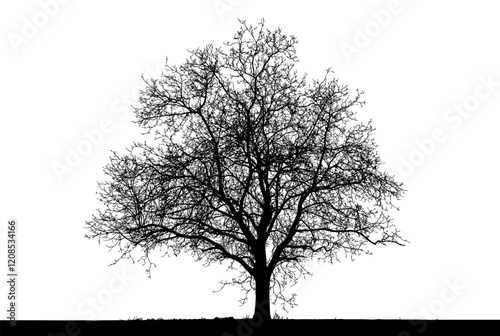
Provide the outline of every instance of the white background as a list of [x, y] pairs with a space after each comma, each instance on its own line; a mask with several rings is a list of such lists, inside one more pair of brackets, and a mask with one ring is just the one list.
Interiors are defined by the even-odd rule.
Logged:
[[[312, 78], [320, 78], [330, 66], [342, 83], [365, 91], [366, 106], [358, 110], [360, 119], [374, 121], [375, 137], [385, 169], [405, 184], [407, 192], [393, 216], [409, 245], [372, 248], [373, 254], [330, 265], [310, 263], [314, 275], [297, 285], [298, 306], [287, 313], [277, 310], [287, 318], [499, 318], [499, 219], [498, 134], [500, 98], [500, 54], [498, 4], [493, 1], [252, 1], [248, 0], [190, 1], [61, 1], [47, 7], [48, 1], [2, 1], [0, 8], [1, 35], [0, 90], [1, 130], [0, 249], [2, 274], [6, 275], [6, 220], [18, 219], [18, 319], [93, 319], [242, 317], [253, 312], [252, 299], [243, 308], [237, 305], [242, 293], [236, 286], [214, 294], [225, 275], [225, 268], [215, 266], [204, 268], [189, 257], [156, 258], [151, 280], [142, 265], [126, 260], [108, 268], [119, 254], [85, 238], [84, 224], [99, 206], [95, 193], [112, 149], [121, 151], [140, 138], [140, 131], [127, 113], [141, 82], [140, 75], [157, 75], [167, 56], [172, 64], [180, 64], [188, 55], [187, 51], [211, 43], [218, 45], [232, 38], [239, 26], [237, 17], [254, 24], [264, 17], [268, 28], [281, 27], [285, 33], [297, 36], [300, 67]], [[68, 152], [84, 149], [86, 155], [61, 176], [54, 171], [54, 164], [67, 165]], [[100, 132], [102, 138], [89, 148], [82, 147], [86, 140], [85, 132]], [[0, 311], [7, 309], [7, 285], [3, 279], [0, 285]], [[105, 133], [99, 129], [102, 122], [111, 124]], [[431, 139], [434, 132], [441, 132], [440, 142]], [[463, 118], [458, 111], [465, 103]], [[94, 297], [97, 309], [89, 304]]]

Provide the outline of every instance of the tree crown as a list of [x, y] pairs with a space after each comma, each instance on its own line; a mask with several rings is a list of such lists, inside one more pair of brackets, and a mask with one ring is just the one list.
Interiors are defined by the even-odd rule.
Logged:
[[402, 197], [403, 187], [390, 175], [380, 170], [381, 162], [376, 150], [371, 122], [362, 123], [357, 120], [353, 109], [364, 105], [359, 90], [351, 97], [347, 86], [342, 86], [328, 69], [323, 79], [308, 81], [305, 75], [300, 76], [295, 68], [297, 38], [282, 33], [280, 29], [272, 31], [264, 28], [264, 21], [254, 27], [241, 20], [241, 27], [232, 40], [217, 49], [210, 45], [190, 51], [187, 61], [178, 67], [167, 64], [160, 79], [145, 79], [146, 88], [141, 92], [140, 105], [135, 110], [138, 125], [155, 138], [155, 144], [135, 143], [127, 155], [114, 154], [104, 171], [112, 180], [99, 184], [101, 200], [107, 207], [87, 223], [94, 236], [111, 242], [120, 249], [121, 257], [127, 257], [134, 248], [141, 248], [147, 261], [151, 250], [160, 245], [166, 246], [175, 253], [188, 252], [207, 263], [227, 261], [241, 270], [240, 276], [222, 284], [235, 283], [243, 285], [247, 293], [253, 288], [256, 274], [269, 274], [275, 296], [292, 305], [294, 300], [283, 297], [284, 286], [308, 273], [303, 264], [313, 256], [333, 263], [340, 250], [351, 256], [365, 252], [366, 244], [404, 243], [388, 214], [394, 200]]

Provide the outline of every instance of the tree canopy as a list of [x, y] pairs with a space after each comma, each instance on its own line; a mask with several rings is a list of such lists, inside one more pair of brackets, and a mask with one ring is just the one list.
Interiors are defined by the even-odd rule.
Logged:
[[382, 163], [374, 141], [372, 124], [360, 122], [356, 117], [355, 109], [364, 105], [359, 90], [353, 94], [327, 70], [323, 79], [309, 81], [297, 71], [296, 37], [284, 34], [281, 29], [269, 30], [264, 27], [264, 20], [254, 27], [241, 20], [241, 25], [233, 39], [216, 48], [212, 45], [190, 51], [187, 59], [181, 66], [166, 64], [161, 78], [144, 79], [146, 88], [140, 92], [140, 105], [135, 108], [136, 123], [155, 139], [152, 143], [135, 142], [125, 155], [113, 154], [104, 170], [110, 179], [99, 184], [99, 198], [104, 206], [86, 225], [91, 232], [87, 237], [106, 241], [120, 250], [120, 259], [128, 257], [133, 249], [141, 249], [146, 261], [154, 248], [163, 246], [177, 254], [186, 252], [208, 265], [215, 262], [227, 262], [230, 267], [240, 271], [239, 276], [221, 283], [242, 285], [246, 293], [255, 291], [256, 308], [266, 317], [270, 317], [269, 298], [294, 305], [294, 298], [283, 295], [284, 289], [306, 274], [305, 263], [313, 258], [334, 262], [340, 252], [350, 256], [368, 252], [367, 245], [405, 242], [393, 224], [389, 213], [403, 194], [402, 184], [380, 169]]

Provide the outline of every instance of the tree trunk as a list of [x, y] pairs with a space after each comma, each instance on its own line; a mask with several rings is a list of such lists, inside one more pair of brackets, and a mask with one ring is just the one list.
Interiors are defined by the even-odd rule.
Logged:
[[264, 322], [271, 319], [270, 304], [270, 275], [267, 274], [267, 272], [262, 272], [255, 275], [256, 297], [255, 303], [255, 307], [253, 319], [255, 323]]

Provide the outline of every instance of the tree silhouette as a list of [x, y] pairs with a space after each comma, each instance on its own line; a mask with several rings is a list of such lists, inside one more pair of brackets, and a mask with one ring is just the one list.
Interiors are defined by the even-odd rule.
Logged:
[[118, 260], [129, 257], [132, 250], [139, 248], [143, 259], [151, 264], [149, 253], [158, 246], [165, 246], [176, 254], [188, 252], [207, 265], [216, 262], [227, 262], [228, 266], [239, 271], [239, 275], [221, 285], [240, 284], [245, 293], [242, 303], [246, 301], [250, 292], [255, 293], [255, 314], [267, 319], [271, 317], [271, 298], [293, 307], [295, 295], [285, 297], [284, 290], [308, 272], [304, 265], [311, 258], [333, 262], [340, 251], [350, 256], [370, 252], [364, 248], [368, 244], [404, 243], [387, 212], [395, 207], [392, 200], [402, 198], [402, 185], [380, 169], [381, 162], [372, 139], [373, 126], [357, 121], [352, 108], [363, 105], [359, 91], [350, 99], [348, 87], [340, 85], [328, 69], [323, 79], [306, 83], [306, 75], [299, 76], [295, 67], [297, 38], [282, 33], [281, 28], [273, 31], [264, 28], [263, 19], [257, 26], [248, 25], [244, 20], [233, 39], [217, 49], [210, 45], [189, 52], [190, 56], [182, 66], [166, 66], [160, 79], [144, 79], [145, 89], [140, 92], [140, 104], [135, 110], [138, 125], [155, 138], [152, 143], [134, 143], [126, 155], [113, 154], [104, 170], [111, 180], [99, 184], [100, 200], [106, 207], [85, 224], [92, 233], [86, 237], [107, 241], [121, 252]]

